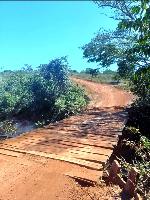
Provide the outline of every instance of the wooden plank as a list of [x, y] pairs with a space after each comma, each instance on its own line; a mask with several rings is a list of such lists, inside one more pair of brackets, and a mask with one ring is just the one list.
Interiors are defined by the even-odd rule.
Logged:
[[[29, 154], [32, 155], [39, 156], [52, 159], [57, 160], [65, 161], [70, 163], [75, 164], [86, 167], [87, 168], [91, 169], [98, 170], [102, 169], [102, 164], [99, 164], [84, 160], [77, 159], [72, 157], [66, 156], [68, 157], [64, 156], [63, 156], [55, 154], [48, 153], [36, 151], [29, 151], [20, 149], [16, 149], [18, 148], [11, 150], [13, 149], [5, 148], [5, 150], [9, 150], [14, 152], [23, 153]], [[2, 149], [1, 147], [0, 149]]]

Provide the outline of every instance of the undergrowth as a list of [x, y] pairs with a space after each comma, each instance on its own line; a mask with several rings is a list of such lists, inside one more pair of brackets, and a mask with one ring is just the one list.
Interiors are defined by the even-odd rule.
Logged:
[[139, 106], [139, 104], [134, 103], [128, 110], [129, 118], [124, 129], [123, 128], [122, 134], [123, 135], [119, 136], [119, 140], [117, 145], [114, 149], [113, 153], [109, 160], [110, 164], [112, 163], [114, 159], [117, 159], [121, 165], [121, 175], [124, 179], [125, 181], [127, 180], [128, 172], [131, 168], [131, 167], [135, 167], [138, 170], [139, 174], [137, 185], [137, 190], [145, 200], [150, 199], [150, 131], [149, 133], [150, 129], [149, 130], [150, 124], [150, 109], [148, 105], [146, 106], [148, 107], [143, 106], [143, 107]]
[[50, 61], [49, 64], [40, 65], [35, 71], [29, 66], [21, 70], [13, 71], [6, 71], [1, 73], [2, 82], [0, 86], [0, 116], [1, 126], [0, 133], [2, 134], [3, 130], [7, 134], [12, 133], [13, 129], [14, 128], [10, 129], [11, 119], [16, 118], [14, 119], [28, 120], [33, 121], [38, 126], [42, 126], [50, 122], [54, 122], [62, 119], [79, 112], [87, 106], [88, 100], [85, 93], [83, 89], [72, 83], [69, 78], [68, 67], [68, 63], [66, 57], [62, 57]]

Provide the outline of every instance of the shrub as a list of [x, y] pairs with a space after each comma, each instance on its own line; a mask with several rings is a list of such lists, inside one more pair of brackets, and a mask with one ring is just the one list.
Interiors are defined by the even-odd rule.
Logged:
[[86, 104], [85, 96], [84, 91], [71, 83], [68, 76], [68, 65], [66, 57], [61, 57], [50, 61], [49, 64], [40, 65], [37, 70], [25, 69], [13, 72], [6, 78], [4, 82], [0, 87], [0, 116], [1, 120], [3, 120], [14, 117], [21, 117], [31, 119], [36, 121], [44, 118], [48, 119], [59, 118], [63, 118], [69, 115], [80, 111]]
[[16, 129], [12, 121], [6, 120], [2, 122], [0, 122], [0, 136], [2, 136], [2, 135], [6, 137], [7, 135], [7, 137], [12, 136], [15, 132], [16, 134]]
[[148, 67], [145, 67], [138, 69], [134, 76], [134, 77], [132, 81], [133, 83], [132, 90], [139, 98], [138, 102], [141, 104], [149, 105], [150, 107], [150, 66], [146, 66]]
[[64, 94], [63, 94], [59, 97], [55, 103], [56, 108], [57, 112], [57, 114], [61, 119], [61, 116], [67, 116], [78, 113], [79, 112], [84, 108], [85, 108], [88, 102], [88, 99], [86, 97], [83, 89], [75, 85], [71, 85], [68, 89], [68, 91]]

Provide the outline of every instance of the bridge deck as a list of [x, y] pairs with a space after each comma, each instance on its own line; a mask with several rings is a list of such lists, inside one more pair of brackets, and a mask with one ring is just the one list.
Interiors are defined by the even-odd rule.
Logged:
[[[25, 133], [15, 138], [9, 139], [1, 142], [0, 147], [0, 154], [3, 151], [7, 152], [21, 153], [25, 153], [48, 158], [53, 159], [64, 161], [76, 164], [90, 169], [96, 171], [100, 174], [100, 171], [102, 171], [103, 165], [107, 160], [111, 154], [113, 150], [113, 145], [116, 145], [118, 137], [120, 133], [126, 117], [126, 113], [122, 111], [114, 112], [99, 110], [94, 112], [93, 111], [89, 111], [85, 114], [78, 116], [74, 116], [56, 123], [48, 125], [44, 128], [37, 129], [31, 132]], [[75, 172], [71, 172], [72, 174], [76, 174]]]

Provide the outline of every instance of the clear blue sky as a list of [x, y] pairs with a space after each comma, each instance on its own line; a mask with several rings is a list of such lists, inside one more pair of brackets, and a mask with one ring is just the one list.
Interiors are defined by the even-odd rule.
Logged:
[[91, 1], [48, 1], [44, 2], [40, 1], [26, 1], [28, 2], [18, 1], [10, 2], [4, 1], [6, 2], [0, 2], [0, 67], [4, 66], [7, 69], [18, 69], [24, 66], [24, 64], [29, 64], [36, 68], [38, 65], [48, 63], [50, 59], [67, 55], [69, 63], [72, 69], [82, 70], [88, 67], [96, 67], [96, 63], [88, 64], [87, 61], [83, 57], [82, 51], [79, 47], [89, 42], [91, 39], [100, 28], [113, 29], [117, 26], [117, 22], [101, 14], [101, 12], [109, 13], [109, 10], [103, 10], [99, 8]]

